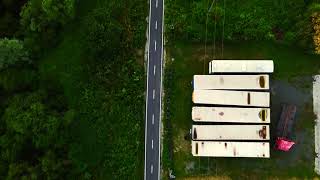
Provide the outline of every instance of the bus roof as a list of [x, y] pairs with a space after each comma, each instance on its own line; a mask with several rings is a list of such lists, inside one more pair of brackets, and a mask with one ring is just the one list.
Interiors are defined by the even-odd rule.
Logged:
[[220, 90], [194, 90], [193, 93], [192, 97], [192, 101], [197, 104], [207, 104], [224, 105], [228, 105], [247, 106], [268, 107], [270, 106], [270, 93], [268, 92], [262, 92], [242, 91]]
[[193, 125], [192, 128], [192, 139], [195, 140], [269, 140], [270, 138], [269, 129], [269, 125]]
[[192, 141], [192, 152], [193, 156], [219, 157], [248, 157], [265, 158], [269, 158], [270, 156], [270, 146], [268, 142], [243, 142], [221, 141]]
[[209, 64], [209, 72], [210, 74], [215, 73], [273, 73], [274, 69], [274, 65], [272, 60], [212, 60]]
[[194, 75], [193, 80], [193, 88], [196, 90], [217, 89], [241, 89], [264, 90], [268, 90], [269, 88], [269, 75], [242, 75], [241, 76], [237, 75]]
[[242, 108], [232, 107], [197, 107], [197, 106], [192, 108], [192, 120], [198, 122], [212, 122], [243, 123], [270, 123], [270, 109], [268, 108], [248, 108], [240, 107]]

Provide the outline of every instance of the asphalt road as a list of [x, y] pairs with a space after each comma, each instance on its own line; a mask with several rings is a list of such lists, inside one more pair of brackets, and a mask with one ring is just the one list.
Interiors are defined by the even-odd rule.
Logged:
[[149, 31], [148, 42], [149, 46], [148, 53], [147, 80], [146, 108], [145, 131], [145, 155], [144, 180], [160, 180], [160, 142], [161, 108], [162, 75], [163, 49], [163, 0], [150, 0], [149, 21]]

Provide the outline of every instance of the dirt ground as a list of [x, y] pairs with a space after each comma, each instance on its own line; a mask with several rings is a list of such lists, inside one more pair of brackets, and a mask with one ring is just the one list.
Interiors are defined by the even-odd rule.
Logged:
[[[312, 128], [308, 129], [307, 130], [308, 124], [313, 124], [314, 120], [310, 114], [309, 116], [310, 111], [312, 108], [312, 90], [309, 88], [303, 88], [297, 84], [301, 81], [298, 81], [294, 86], [286, 82], [282, 81], [272, 81], [271, 86], [272, 99], [271, 112], [271, 135], [276, 135], [276, 126], [278, 121], [280, 117], [281, 109], [281, 104], [293, 104], [297, 106], [297, 110], [294, 127], [293, 135], [293, 139], [296, 143], [291, 151], [284, 153], [276, 152], [276, 156], [281, 154], [284, 156], [277, 158], [276, 164], [280, 167], [286, 167], [291, 164], [294, 164], [299, 161], [304, 160], [312, 162], [314, 161], [314, 137]], [[273, 136], [273, 142], [276, 137]]]

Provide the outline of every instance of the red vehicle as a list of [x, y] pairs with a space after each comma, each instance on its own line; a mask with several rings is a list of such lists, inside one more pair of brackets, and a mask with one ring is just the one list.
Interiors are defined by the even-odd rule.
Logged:
[[292, 139], [292, 131], [294, 123], [294, 120], [296, 112], [296, 107], [295, 105], [291, 105], [285, 104], [283, 105], [282, 106], [282, 111], [277, 127], [277, 137], [276, 141], [275, 146], [276, 149], [282, 151], [289, 151], [295, 143]]

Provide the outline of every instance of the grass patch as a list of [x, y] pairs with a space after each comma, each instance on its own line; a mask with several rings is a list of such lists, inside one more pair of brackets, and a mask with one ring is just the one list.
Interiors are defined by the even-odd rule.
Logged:
[[[190, 141], [184, 139], [192, 125], [191, 114], [192, 100], [191, 102], [192, 88], [191, 83], [193, 75], [198, 74], [208, 74], [208, 62], [214, 58], [217, 59], [273, 59], [275, 64], [275, 72], [271, 78], [278, 80], [288, 81], [292, 78], [304, 76], [310, 76], [317, 73], [320, 65], [319, 56], [305, 54], [305, 53], [297, 48], [268, 42], [241, 42], [225, 43], [223, 58], [220, 47], [216, 49], [215, 54], [213, 46], [207, 46], [207, 56], [205, 56], [204, 44], [197, 44], [182, 42], [177, 42], [166, 48], [168, 51], [168, 57], [167, 61], [173, 61], [169, 64], [174, 70], [175, 75], [173, 79], [171, 106], [172, 116], [171, 120], [173, 128], [174, 154], [174, 168], [176, 177], [183, 177], [204, 175], [219, 176], [226, 176], [237, 179], [264, 179], [274, 177], [281, 177], [286, 178], [291, 177], [310, 178], [316, 175], [313, 172], [314, 167], [312, 164], [314, 160], [314, 142], [313, 123], [311, 119], [313, 117], [309, 102], [305, 108], [299, 109], [301, 112], [297, 121], [297, 136], [306, 138], [298, 139], [299, 147], [288, 153], [277, 152], [271, 149], [271, 159], [232, 158], [212, 158], [204, 157], [198, 158], [192, 156]], [[277, 121], [277, 117], [273, 117], [273, 122]], [[307, 121], [309, 123], [302, 123]]]

